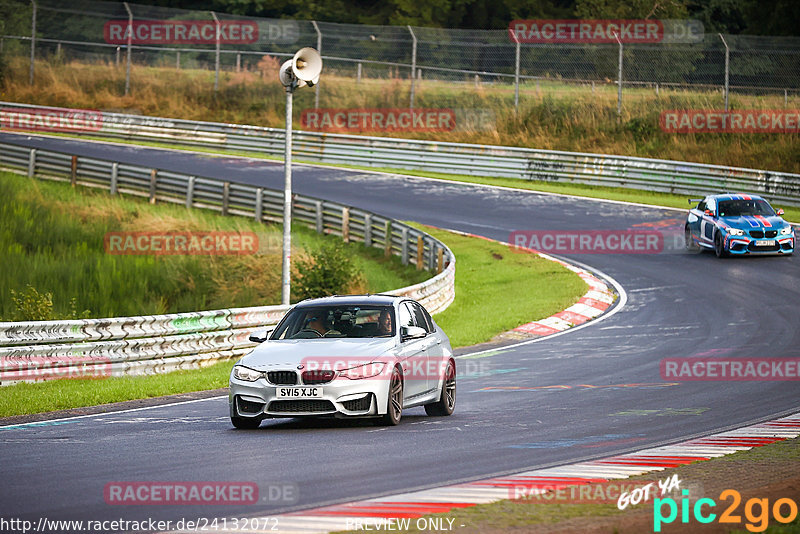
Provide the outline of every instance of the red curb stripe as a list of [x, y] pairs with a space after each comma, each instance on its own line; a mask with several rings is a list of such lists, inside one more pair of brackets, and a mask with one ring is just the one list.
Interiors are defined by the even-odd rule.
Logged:
[[516, 331], [522, 331], [528, 333], [544, 336], [559, 332], [560, 330], [549, 326], [543, 325], [537, 322], [525, 324], [513, 329]]
[[611, 304], [607, 303], [587, 297], [583, 297], [577, 301], [582, 304], [598, 309], [602, 311], [606, 310]]
[[577, 325], [581, 324], [589, 320], [590, 318], [578, 313], [565, 310], [555, 314], [554, 316], [572, 324]]

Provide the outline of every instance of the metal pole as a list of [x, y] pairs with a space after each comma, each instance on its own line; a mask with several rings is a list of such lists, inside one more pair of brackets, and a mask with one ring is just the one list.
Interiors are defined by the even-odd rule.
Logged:
[[623, 45], [617, 33], [614, 33], [614, 36], [617, 41], [619, 45], [618, 70], [618, 101], [617, 110], [618, 116], [621, 116], [622, 96], [623, 70]]
[[282, 287], [282, 293], [281, 302], [284, 306], [290, 304], [291, 247], [291, 214], [292, 204], [291, 161], [292, 139], [292, 106], [293, 88], [290, 84], [286, 89], [285, 147], [284, 182], [283, 232]]
[[720, 32], [718, 35], [722, 41], [722, 42], [725, 47], [725, 54], [724, 91], [725, 111], [727, 112], [729, 108], [729, 48], [724, 38]]
[[33, 86], [34, 80], [34, 67], [35, 53], [36, 31], [36, 19], [37, 5], [35, 0], [31, 0], [32, 6], [32, 14], [31, 37], [30, 62], [29, 73], [29, 84]]
[[[313, 25], [317, 35], [317, 51], [322, 55], [322, 34], [318, 26], [317, 22], [312, 20]], [[315, 89], [315, 108], [319, 109], [319, 84], [316, 84]]]
[[220, 51], [221, 29], [219, 20], [214, 11], [210, 11], [211, 14], [215, 22], [216, 33], [215, 38], [215, 72], [214, 89], [215, 93], [218, 89], [219, 83], [220, 57]]
[[126, 73], [125, 90], [124, 95], [127, 96], [130, 90], [131, 57], [132, 40], [133, 30], [133, 17], [132, 12], [127, 2], [122, 2], [128, 14], [129, 21], [127, 31], [128, 31], [127, 42], [127, 56]]
[[415, 35], [410, 25], [407, 26], [407, 27], [412, 37], [412, 58], [411, 77], [410, 100], [410, 108], [413, 109], [414, 107], [415, 91], [415, 77], [416, 69], [417, 47], [417, 40]]
[[362, 76], [362, 63], [359, 62], [357, 65], [357, 83], [360, 84]]
[[514, 34], [516, 44], [515, 59], [515, 92], [514, 101], [515, 113], [518, 113], [519, 97], [519, 86], [520, 64], [520, 44], [518, 40]]

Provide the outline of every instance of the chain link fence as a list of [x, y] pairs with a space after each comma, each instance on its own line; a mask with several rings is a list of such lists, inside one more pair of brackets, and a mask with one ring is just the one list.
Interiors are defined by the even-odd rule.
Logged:
[[127, 68], [126, 92], [130, 86], [130, 64], [190, 69], [214, 69], [216, 89], [220, 71], [256, 70], [266, 54], [281, 61], [303, 46], [317, 47], [325, 60], [325, 73], [357, 78], [405, 79], [410, 86], [410, 107], [414, 107], [414, 86], [424, 79], [470, 84], [504, 84], [515, 88], [515, 106], [519, 101], [520, 89], [589, 92], [618, 90], [618, 106], [621, 110], [622, 99], [654, 94], [665, 88], [721, 93], [727, 107], [728, 93], [783, 95], [785, 104], [800, 93], [800, 38], [705, 34], [694, 42], [645, 44], [516, 43], [508, 30], [479, 30], [361, 25], [247, 17], [220, 13], [87, 0], [74, 0], [67, 5], [59, 0], [9, 1], [3, 4], [5, 11], [0, 28], [0, 42], [5, 53], [30, 56], [30, 82], [35, 80], [35, 59], [55, 56], [68, 61], [103, 62]]

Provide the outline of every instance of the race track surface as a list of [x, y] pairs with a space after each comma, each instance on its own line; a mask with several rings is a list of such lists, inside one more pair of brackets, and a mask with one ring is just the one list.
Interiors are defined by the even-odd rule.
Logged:
[[[0, 428], [0, 517], [67, 519], [173, 519], [218, 516], [265, 515], [618, 453], [675, 441], [780, 415], [800, 406], [798, 381], [666, 382], [659, 373], [661, 359], [703, 356], [796, 358], [800, 352], [798, 257], [766, 257], [719, 260], [709, 253], [691, 254], [675, 251], [659, 254], [596, 254], [565, 257], [588, 265], [620, 282], [629, 302], [614, 316], [578, 331], [459, 360], [458, 404], [452, 418], [429, 418], [420, 407], [406, 412], [399, 427], [379, 428], [363, 422], [268, 420], [256, 431], [235, 431], [228, 421], [227, 400], [219, 398], [54, 422]], [[394, 218], [464, 231], [507, 242], [513, 230], [620, 230], [648, 228], [648, 222], [680, 229], [686, 214], [678, 211], [294, 164], [294, 191], [367, 209]], [[42, 147], [279, 189], [284, 185], [281, 163], [228, 157], [216, 158], [182, 152], [0, 133], [0, 141]], [[108, 506], [103, 499], [103, 486], [114, 481], [242, 481], [258, 483], [263, 503], [247, 506]], [[269, 501], [269, 484], [289, 484], [298, 489], [300, 499]]]

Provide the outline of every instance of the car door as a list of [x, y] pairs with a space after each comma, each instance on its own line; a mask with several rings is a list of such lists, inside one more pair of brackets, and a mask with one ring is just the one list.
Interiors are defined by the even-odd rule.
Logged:
[[439, 377], [443, 374], [446, 363], [444, 359], [444, 348], [442, 345], [442, 339], [436, 334], [434, 325], [432, 319], [426, 310], [418, 302], [408, 302], [414, 314], [416, 324], [423, 328], [428, 332], [427, 341], [425, 348], [427, 352], [428, 363], [426, 368], [427, 390], [430, 391], [437, 389], [439, 384]]
[[402, 333], [403, 326], [418, 326], [414, 312], [408, 301], [400, 303], [398, 310], [398, 324], [400, 331], [400, 346], [399, 357], [402, 363], [404, 378], [404, 399], [412, 399], [428, 392], [427, 371], [429, 355], [430, 335], [422, 338], [403, 340]]
[[716, 203], [714, 199], [707, 199], [704, 212], [709, 211], [715, 215], [707, 215], [704, 213], [700, 222], [700, 231], [699, 233], [701, 240], [713, 245], [714, 233], [716, 224], [715, 219], [717, 211]]

